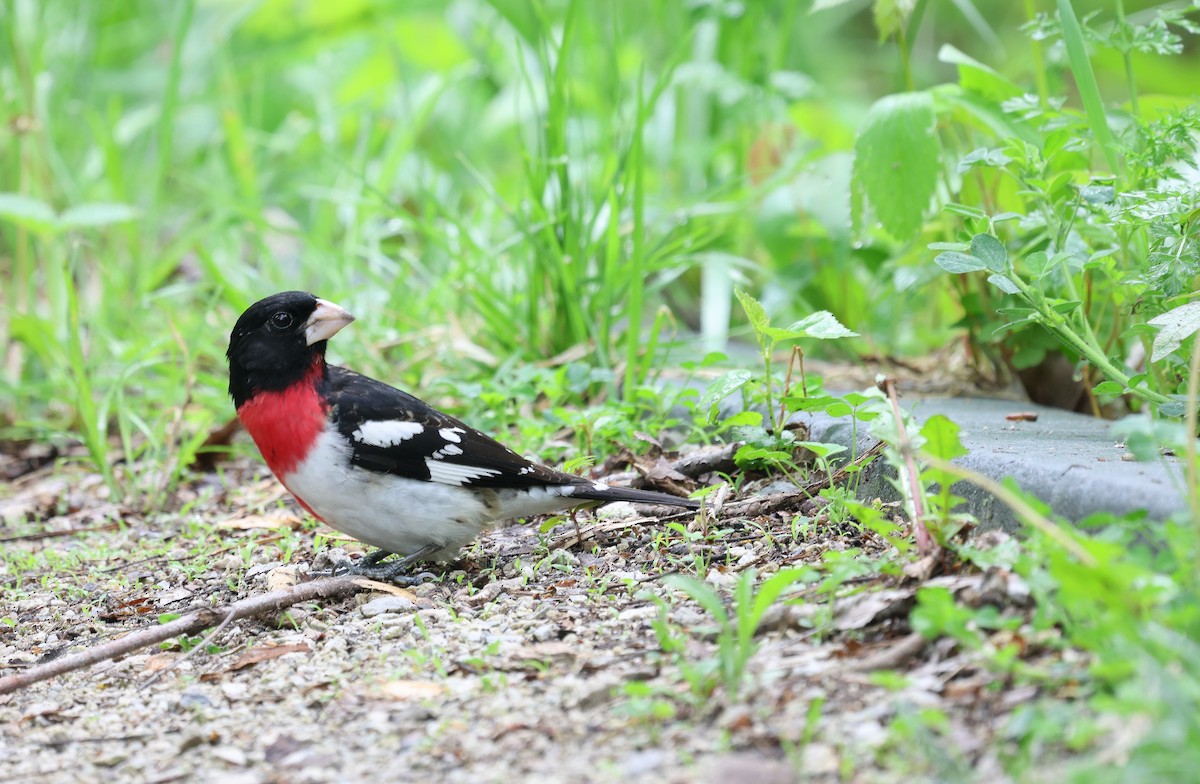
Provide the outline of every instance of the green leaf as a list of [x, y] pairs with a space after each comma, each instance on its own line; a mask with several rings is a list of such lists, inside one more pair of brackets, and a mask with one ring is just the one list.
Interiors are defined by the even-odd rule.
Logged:
[[907, 240], [917, 236], [934, 194], [940, 169], [940, 147], [935, 131], [935, 117], [932, 97], [927, 93], [900, 93], [884, 97], [876, 102], [868, 112], [855, 145], [854, 180], [863, 189], [874, 213], [887, 232], [899, 240]]
[[59, 217], [58, 221], [61, 228], [69, 229], [78, 228], [93, 228], [131, 221], [139, 217], [140, 213], [134, 206], [118, 203], [91, 203], [68, 208]]
[[986, 65], [972, 58], [951, 45], [945, 44], [939, 49], [937, 57], [940, 61], [957, 66], [960, 85], [966, 90], [979, 94], [998, 104], [1005, 100], [1020, 96], [1023, 92], [1020, 87], [1003, 75]]
[[819, 458], [825, 458], [841, 452], [846, 451], [846, 447], [839, 444], [807, 441], [797, 441], [793, 446], [805, 448], [812, 452]]
[[764, 328], [762, 332], [776, 340], [798, 339], [803, 338], [832, 339], [858, 336], [858, 334], [850, 330], [843, 325], [829, 311], [820, 311], [810, 315], [786, 328]]
[[763, 416], [760, 412], [752, 411], [743, 411], [726, 418], [722, 423], [726, 428], [743, 427], [749, 427], [762, 428]]
[[725, 629], [731, 624], [723, 603], [718, 595], [708, 584], [688, 575], [676, 574], [671, 574], [664, 577], [662, 581], [667, 587], [682, 591], [698, 604], [717, 622]]
[[1021, 290], [1007, 276], [996, 274], [988, 276], [988, 281], [999, 288], [1007, 294], [1018, 294]]
[[935, 263], [945, 270], [954, 274], [960, 274], [988, 269], [982, 261], [971, 255], [954, 251], [940, 253], [935, 259]]
[[697, 407], [702, 411], [707, 411], [713, 406], [719, 403], [729, 395], [741, 388], [752, 378], [752, 372], [742, 369], [734, 369], [712, 381], [707, 387], [697, 403]]
[[997, 238], [989, 234], [976, 234], [971, 241], [971, 254], [982, 262], [992, 272], [1001, 273], [1005, 272], [1007, 268], [1008, 255], [1005, 247]]
[[761, 333], [763, 329], [769, 326], [769, 320], [765, 310], [761, 304], [751, 295], [740, 289], [735, 289], [735, 295], [742, 306], [752, 327], [758, 332]]
[[55, 212], [51, 206], [44, 202], [31, 197], [16, 193], [0, 193], [0, 219], [5, 219], [20, 226], [39, 232], [46, 233], [54, 231], [57, 226], [57, 221]]
[[1043, 251], [1037, 251], [1025, 257], [1025, 266], [1030, 276], [1036, 280], [1044, 276], [1049, 268], [1050, 262], [1048, 255]]
[[1051, 309], [1058, 313], [1065, 315], [1070, 313], [1080, 308], [1083, 303], [1078, 300], [1067, 300], [1063, 301], [1056, 301], [1051, 303]]
[[1147, 322], [1150, 326], [1158, 327], [1159, 331], [1153, 341], [1151, 361], [1159, 361], [1178, 349], [1183, 341], [1200, 329], [1200, 301], [1187, 303], [1157, 316]]
[[958, 425], [944, 415], [938, 414], [929, 418], [921, 428], [921, 434], [925, 440], [925, 450], [934, 456], [946, 461], [968, 454], [968, 450], [963, 447], [959, 438], [960, 429]]
[[1107, 380], [1098, 384], [1092, 389], [1092, 393], [1097, 396], [1117, 396], [1123, 394], [1125, 390], [1124, 386], [1114, 381]]

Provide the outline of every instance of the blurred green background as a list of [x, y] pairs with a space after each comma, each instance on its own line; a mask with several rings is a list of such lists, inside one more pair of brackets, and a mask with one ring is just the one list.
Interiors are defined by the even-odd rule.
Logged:
[[[690, 0], [392, 2], [301, 0], [0, 0], [0, 271], [1, 422], [10, 436], [81, 432], [94, 440], [117, 428], [128, 442], [181, 427], [192, 433], [229, 414], [222, 356], [230, 325], [244, 306], [277, 289], [304, 288], [344, 304], [361, 318], [334, 349], [340, 361], [395, 382], [421, 386], [434, 398], [479, 398], [470, 386], [437, 388], [435, 379], [493, 379], [518, 363], [561, 357], [581, 361], [609, 384], [658, 362], [696, 361], [746, 330], [733, 288], [751, 291], [781, 324], [825, 308], [863, 337], [813, 348], [901, 355], [937, 350], [958, 333], [963, 294], [934, 264], [928, 244], [953, 231], [938, 218], [945, 189], [936, 187], [921, 230], [897, 238], [852, 204], [855, 140], [874, 101], [904, 90], [961, 89], [957, 51], [1023, 88], [1078, 104], [1061, 42], [1034, 40], [1021, 26], [1054, 8], [1054, 2]], [[1189, 101], [1200, 78], [1193, 46], [1180, 56], [1136, 51], [1130, 58], [1143, 100]], [[1091, 55], [1103, 97], [1118, 109], [1130, 94], [1125, 59], [1101, 47]], [[1077, 3], [1081, 18], [1150, 20], [1159, 3]], [[657, 351], [683, 340], [667, 358]]]

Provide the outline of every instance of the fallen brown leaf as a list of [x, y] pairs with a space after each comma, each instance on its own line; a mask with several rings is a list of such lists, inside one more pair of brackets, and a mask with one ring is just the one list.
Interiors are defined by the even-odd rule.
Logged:
[[418, 597], [410, 591], [393, 584], [372, 580], [365, 578], [357, 578], [353, 580], [355, 585], [381, 592], [405, 598], [415, 603]]
[[440, 696], [445, 690], [441, 684], [429, 681], [407, 680], [393, 680], [382, 683], [377, 689], [377, 693], [381, 696], [397, 700], [424, 699]]
[[291, 653], [307, 653], [312, 651], [306, 642], [297, 644], [270, 646], [262, 646], [249, 649], [230, 666], [226, 671], [236, 671], [252, 665], [278, 658]]

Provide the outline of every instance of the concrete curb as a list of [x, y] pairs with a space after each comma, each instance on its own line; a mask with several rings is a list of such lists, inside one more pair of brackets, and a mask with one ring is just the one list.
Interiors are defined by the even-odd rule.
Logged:
[[[908, 404], [920, 422], [935, 414], [943, 414], [960, 426], [962, 444], [971, 452], [954, 463], [997, 480], [1013, 477], [1020, 487], [1043, 500], [1059, 515], [1077, 522], [1099, 512], [1122, 514], [1145, 511], [1149, 519], [1164, 520], [1186, 508], [1182, 465], [1176, 457], [1165, 457], [1154, 463], [1140, 463], [1123, 459], [1127, 449], [1110, 435], [1111, 422], [1066, 411], [1011, 401], [961, 398], [922, 399]], [[851, 418], [835, 418], [820, 414], [799, 413], [791, 419], [808, 424], [812, 441], [840, 444], [859, 453], [873, 446], [868, 423], [858, 423], [856, 446]], [[966, 499], [966, 509], [980, 521], [982, 529], [999, 528], [1014, 532], [1019, 526], [1011, 510], [988, 493], [963, 481], [955, 485], [954, 492]], [[899, 497], [890, 480], [895, 474], [883, 461], [877, 461], [865, 474], [858, 496], [893, 501]], [[1006, 421], [1006, 414], [1026, 411], [1038, 413], [1037, 422]]]

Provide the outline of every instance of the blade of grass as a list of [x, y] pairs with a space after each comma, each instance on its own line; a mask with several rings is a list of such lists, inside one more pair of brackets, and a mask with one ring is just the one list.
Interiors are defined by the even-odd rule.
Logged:
[[1123, 174], [1122, 165], [1115, 140], [1107, 123], [1107, 116], [1087, 51], [1083, 33], [1070, 0], [1056, 0], [1070, 67], [1092, 131], [1103, 152], [1111, 171], [1115, 174]]

